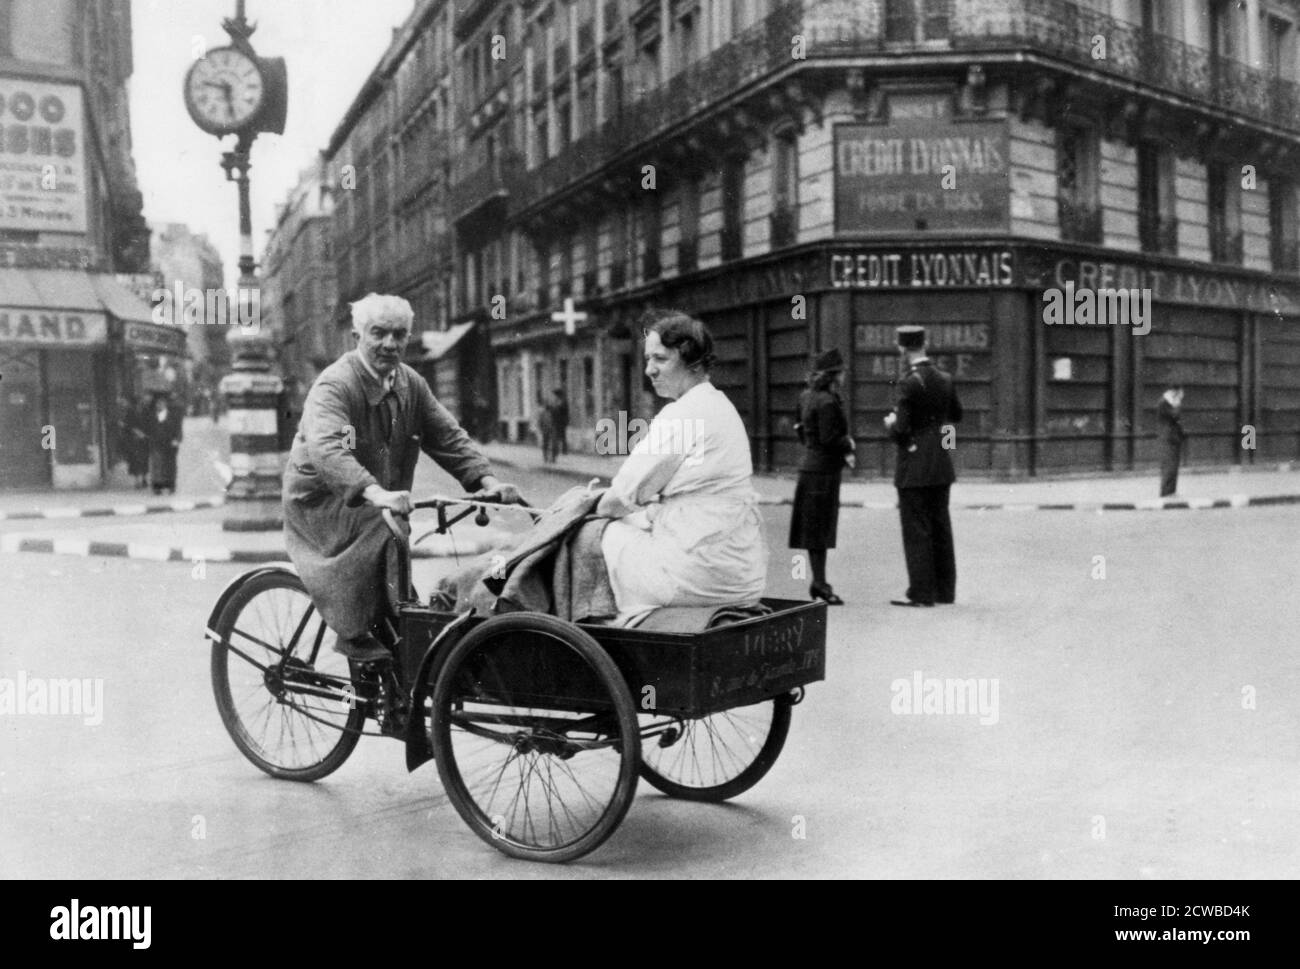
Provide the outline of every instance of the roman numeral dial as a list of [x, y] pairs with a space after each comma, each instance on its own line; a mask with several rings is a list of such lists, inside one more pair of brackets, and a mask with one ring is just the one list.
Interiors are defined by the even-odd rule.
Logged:
[[240, 130], [255, 119], [265, 100], [266, 87], [260, 66], [244, 52], [234, 47], [213, 49], [193, 63], [186, 77], [184, 91], [187, 108], [196, 124], [205, 131], [216, 134], [224, 134]]

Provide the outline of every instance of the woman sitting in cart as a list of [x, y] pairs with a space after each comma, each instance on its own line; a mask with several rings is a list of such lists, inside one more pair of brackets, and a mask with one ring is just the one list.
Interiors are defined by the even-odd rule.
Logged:
[[627, 458], [596, 508], [597, 515], [614, 519], [605, 529], [600, 543], [621, 618], [657, 607], [757, 602], [766, 583], [767, 547], [752, 481], [753, 470], [747, 433], [739, 413], [725, 394], [712, 384], [708, 371], [715, 360], [711, 335], [700, 321], [677, 311], [653, 311], [645, 320], [646, 373], [658, 395], [670, 399]]

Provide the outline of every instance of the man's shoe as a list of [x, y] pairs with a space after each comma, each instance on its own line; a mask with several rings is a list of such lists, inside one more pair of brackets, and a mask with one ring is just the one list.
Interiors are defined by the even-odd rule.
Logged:
[[908, 599], [892, 599], [889, 604], [904, 607], [934, 607], [934, 602], [925, 602]]
[[370, 634], [350, 640], [337, 639], [334, 647], [335, 651], [356, 662], [372, 662], [384, 660], [391, 657], [391, 653]]

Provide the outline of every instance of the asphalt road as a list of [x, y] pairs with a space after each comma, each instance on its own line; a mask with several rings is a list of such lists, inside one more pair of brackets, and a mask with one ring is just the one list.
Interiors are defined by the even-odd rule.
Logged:
[[[826, 682], [810, 687], [779, 761], [759, 786], [723, 807], [674, 802], [642, 784], [625, 822], [605, 846], [581, 861], [561, 868], [507, 860], [471, 834], [447, 801], [432, 763], [408, 775], [399, 743], [366, 738], [339, 772], [312, 786], [271, 780], [242, 759], [223, 729], [212, 698], [203, 628], [216, 594], [241, 568], [212, 564], [197, 578], [189, 564], [24, 554], [0, 556], [0, 676], [102, 679], [102, 720], [33, 714], [0, 715], [0, 852], [5, 877], [697, 877], [1294, 878], [1300, 871], [1300, 660], [1296, 660], [1300, 522], [1294, 507], [1174, 513], [962, 512], [955, 516], [959, 577], [957, 605], [933, 610], [891, 609], [886, 600], [905, 586], [897, 520], [889, 511], [845, 510], [839, 549], [831, 554], [831, 580], [850, 605], [831, 611]], [[987, 701], [981, 713], [903, 713], [913, 682], [977, 679]], [[803, 597], [807, 585], [785, 545], [788, 509], [767, 508], [771, 596]], [[553, 497], [569, 482], [529, 477], [521, 482], [535, 502]], [[48, 524], [94, 533], [95, 520]], [[416, 563], [426, 582], [439, 563]]]

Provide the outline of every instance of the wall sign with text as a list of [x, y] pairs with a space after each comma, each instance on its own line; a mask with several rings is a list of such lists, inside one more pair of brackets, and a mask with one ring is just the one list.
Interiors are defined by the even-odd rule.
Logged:
[[0, 229], [52, 232], [83, 233], [87, 231], [86, 166], [81, 89], [74, 85], [50, 83], [26, 78], [0, 78]]
[[843, 233], [1007, 230], [1009, 213], [1009, 136], [1005, 121], [945, 122], [906, 121], [887, 125], [840, 124], [835, 126], [835, 231]]

